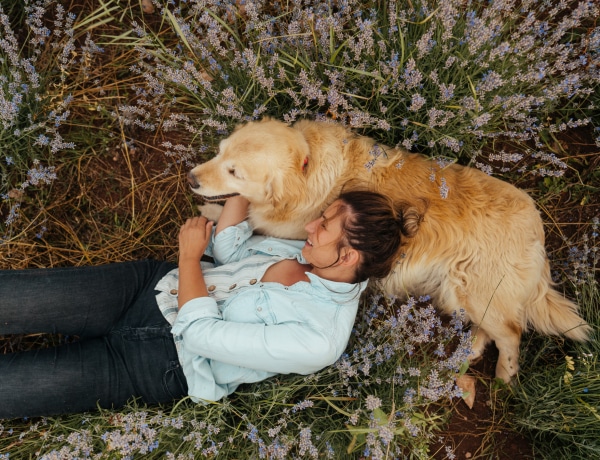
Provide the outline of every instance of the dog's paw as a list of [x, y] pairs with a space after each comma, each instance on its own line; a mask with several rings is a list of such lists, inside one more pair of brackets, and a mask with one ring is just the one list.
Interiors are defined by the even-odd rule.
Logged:
[[208, 220], [212, 221], [217, 222], [223, 210], [223, 206], [218, 204], [212, 203], [208, 203], [197, 206], [202, 216], [206, 217]]

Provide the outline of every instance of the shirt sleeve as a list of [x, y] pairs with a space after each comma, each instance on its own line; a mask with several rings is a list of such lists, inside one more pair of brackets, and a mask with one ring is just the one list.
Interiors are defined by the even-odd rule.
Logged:
[[234, 226], [227, 227], [216, 235], [213, 234], [212, 243], [212, 256], [219, 265], [235, 262], [247, 257], [251, 254], [249, 248], [267, 237], [260, 235], [254, 235], [252, 229], [246, 220], [242, 222]]
[[182, 345], [187, 353], [232, 365], [275, 373], [291, 373], [308, 374], [319, 370], [333, 363], [338, 358], [336, 348], [325, 332], [299, 321], [268, 325], [260, 323], [241, 323], [223, 320], [213, 299], [207, 297], [190, 300], [180, 310], [172, 332], [182, 337]]

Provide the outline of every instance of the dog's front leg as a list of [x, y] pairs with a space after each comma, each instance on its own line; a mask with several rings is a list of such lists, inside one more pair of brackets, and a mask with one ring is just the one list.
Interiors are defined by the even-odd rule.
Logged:
[[202, 216], [206, 217], [206, 218], [211, 221], [217, 222], [223, 210], [223, 205], [218, 204], [214, 203], [208, 203], [197, 206]]

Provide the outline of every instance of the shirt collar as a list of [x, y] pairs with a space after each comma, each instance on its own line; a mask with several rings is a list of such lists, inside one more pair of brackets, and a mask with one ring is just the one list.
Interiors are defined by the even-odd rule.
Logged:
[[[310, 272], [306, 272], [313, 288], [319, 294], [329, 297], [335, 296], [335, 301], [348, 301], [359, 297], [367, 286], [368, 282], [366, 281], [358, 283], [348, 283], [329, 280], [320, 277]], [[307, 263], [300, 250], [305, 241], [285, 240], [274, 238], [267, 238], [248, 248], [252, 252], [261, 252], [287, 258], [296, 258], [302, 265]]]
[[328, 280], [320, 277], [310, 272], [306, 272], [312, 287], [320, 294], [330, 297], [335, 296], [337, 302], [344, 301], [348, 301], [354, 299], [358, 299], [367, 286], [368, 282], [366, 281], [358, 283], [350, 283]]

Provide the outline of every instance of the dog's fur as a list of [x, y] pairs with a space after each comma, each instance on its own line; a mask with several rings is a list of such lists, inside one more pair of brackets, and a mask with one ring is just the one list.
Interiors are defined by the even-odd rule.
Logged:
[[[303, 120], [289, 126], [280, 121], [266, 119], [241, 125], [221, 143], [217, 157], [191, 170], [189, 177], [193, 190], [209, 202], [233, 194], [241, 194], [251, 202], [249, 218], [255, 229], [279, 238], [305, 239], [304, 225], [318, 216], [342, 191], [356, 187], [372, 189], [392, 197], [399, 202], [413, 203], [426, 210], [416, 236], [407, 240], [397, 266], [383, 284], [385, 290], [396, 295], [431, 295], [439, 307], [446, 312], [463, 310], [474, 325], [473, 359], [479, 357], [491, 339], [500, 351], [495, 375], [507, 382], [517, 373], [520, 336], [529, 326], [545, 334], [561, 334], [578, 341], [587, 340], [590, 328], [578, 315], [577, 306], [552, 288], [549, 264], [545, 251], [543, 224], [534, 202], [526, 193], [507, 183], [489, 176], [478, 170], [453, 164], [445, 167], [423, 156], [376, 144], [372, 139], [355, 135], [340, 124]], [[440, 190], [446, 187], [448, 192], [444, 199]]]

